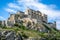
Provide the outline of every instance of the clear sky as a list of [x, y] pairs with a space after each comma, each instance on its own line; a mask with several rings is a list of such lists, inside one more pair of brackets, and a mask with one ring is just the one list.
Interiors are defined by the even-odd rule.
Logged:
[[9, 17], [9, 13], [16, 13], [18, 11], [16, 10], [26, 11], [24, 10], [28, 7], [32, 9], [42, 11], [40, 12], [44, 13], [48, 15], [48, 20], [49, 22], [53, 22], [56, 21], [57, 23], [57, 28], [60, 29], [60, 0], [0, 0], [0, 20], [5, 20]]

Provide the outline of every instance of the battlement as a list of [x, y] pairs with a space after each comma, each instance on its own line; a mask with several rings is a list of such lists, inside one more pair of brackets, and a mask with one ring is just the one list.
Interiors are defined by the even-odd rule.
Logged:
[[46, 22], [47, 24], [47, 15], [46, 14], [42, 14], [41, 12], [37, 10], [38, 11], [30, 9], [26, 9], [25, 13], [27, 14], [29, 18], [37, 19], [37, 21], [41, 23], [42, 22]]

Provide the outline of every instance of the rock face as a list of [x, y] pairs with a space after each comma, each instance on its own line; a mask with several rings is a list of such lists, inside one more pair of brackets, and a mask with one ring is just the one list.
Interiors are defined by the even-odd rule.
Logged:
[[22, 36], [20, 34], [16, 36], [15, 40], [23, 40]]
[[16, 35], [16, 33], [12, 31], [2, 31], [4, 32], [0, 32], [1, 36], [0, 34], [0, 39], [3, 40], [23, 40], [21, 35], [19, 34], [20, 35]]
[[0, 32], [2, 33], [1, 38], [1, 40], [14, 40], [15, 36], [14, 38], [15, 35], [14, 32], [10, 31], [2, 31], [4, 32]]

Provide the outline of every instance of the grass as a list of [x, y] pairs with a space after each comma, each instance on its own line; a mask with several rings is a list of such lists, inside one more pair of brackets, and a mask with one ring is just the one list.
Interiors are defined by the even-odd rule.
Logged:
[[[56, 38], [59, 38], [60, 36], [60, 32], [57, 32], [56, 29], [49, 28], [47, 24], [45, 25], [44, 23], [45, 28], [53, 32], [51, 33], [46, 33], [40, 32], [33, 30], [29, 30], [27, 29], [23, 26], [18, 26], [20, 27], [16, 26], [15, 26], [11, 28], [7, 28], [7, 27], [0, 29], [0, 30], [7, 31], [7, 30], [11, 31], [15, 31], [16, 33], [16, 35], [21, 34], [22, 36], [27, 38], [28, 37], [37, 37], [37, 38], [41, 37], [48, 38], [48, 36], [49, 34], [52, 38], [55, 34]], [[52, 37], [52, 35], [53, 35], [53, 36]]]
[[33, 30], [29, 30], [16, 27], [11, 27], [13, 28], [6, 28], [0, 29], [0, 30], [7, 31], [7, 30], [11, 31], [15, 31], [17, 35], [18, 33], [22, 35], [24, 34], [29, 37], [39, 37], [44, 36], [44, 33], [41, 32], [41, 33], [37, 31]]
[[[14, 31], [17, 33], [20, 33], [22, 36], [24, 34], [30, 37], [40, 37], [36, 31], [28, 30], [26, 30], [21, 28], [15, 27], [11, 27], [13, 28], [6, 28], [0, 29], [1, 30], [5, 31], [9, 30]], [[22, 32], [23, 32], [23, 33], [22, 34]]]

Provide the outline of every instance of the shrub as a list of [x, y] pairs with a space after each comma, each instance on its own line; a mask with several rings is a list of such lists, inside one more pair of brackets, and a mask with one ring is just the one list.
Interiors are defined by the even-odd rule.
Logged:
[[25, 38], [27, 38], [29, 37], [25, 34], [21, 35]]
[[18, 23], [15, 23], [14, 26], [19, 26]]

